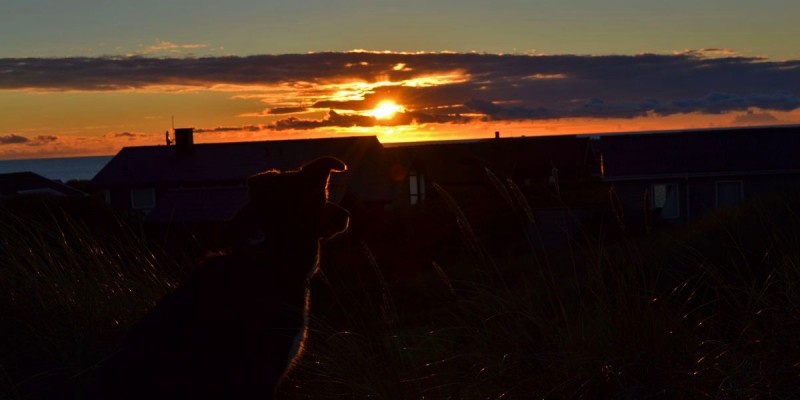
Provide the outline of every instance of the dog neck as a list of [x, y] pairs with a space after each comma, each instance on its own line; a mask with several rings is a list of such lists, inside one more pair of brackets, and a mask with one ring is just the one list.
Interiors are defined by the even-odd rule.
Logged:
[[257, 287], [261, 285], [280, 282], [288, 288], [301, 291], [305, 289], [309, 280], [314, 274], [318, 267], [320, 245], [318, 241], [308, 243], [284, 241], [267, 240], [262, 242], [253, 244], [245, 244], [224, 249], [210, 254], [206, 259], [205, 265], [215, 270], [219, 268], [227, 269], [226, 274], [232, 274], [245, 280], [242, 284]]

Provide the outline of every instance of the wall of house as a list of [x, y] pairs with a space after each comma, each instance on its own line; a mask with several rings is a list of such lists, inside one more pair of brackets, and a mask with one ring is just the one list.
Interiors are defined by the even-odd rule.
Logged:
[[[720, 208], [717, 204], [717, 183], [722, 182], [741, 182], [742, 192], [742, 202], [747, 202], [768, 194], [785, 192], [800, 188], [800, 175], [767, 175], [763, 176], [730, 176], [657, 179], [617, 182], [611, 183], [614, 189], [622, 209], [627, 229], [633, 232], [643, 232], [648, 221], [645, 216], [646, 209], [652, 210], [652, 188], [654, 184], [674, 184], [678, 187], [679, 216], [673, 219], [667, 218], [661, 218], [657, 215], [653, 215], [649, 221], [654, 228], [688, 222], [703, 217]], [[646, 206], [645, 191], [649, 191], [650, 198]]]
[[690, 219], [700, 218], [715, 210], [726, 207], [718, 204], [718, 184], [725, 182], [740, 182], [743, 202], [751, 201], [768, 194], [786, 192], [800, 186], [800, 175], [766, 175], [764, 176], [731, 176], [700, 178], [694, 178], [689, 180], [689, 198], [690, 202], [689, 215]]
[[[131, 200], [132, 190], [136, 188], [148, 188], [144, 186], [138, 186], [134, 187], [130, 186], [114, 186], [114, 187], [107, 189], [110, 199], [110, 205], [115, 209], [125, 214], [138, 212], [142, 211], [133, 209]], [[155, 190], [156, 208], [159, 203], [159, 198], [170, 188], [162, 186], [150, 186]]]
[[109, 193], [110, 205], [115, 209], [122, 212], [129, 212], [131, 204], [130, 201], [130, 188], [125, 186], [121, 187], [115, 187], [107, 189]]
[[390, 167], [384, 158], [380, 146], [371, 147], [357, 160], [357, 164], [349, 164], [347, 173], [341, 174], [333, 174], [330, 181], [330, 186], [331, 201], [340, 202], [346, 194], [359, 202], [365, 207], [371, 210], [377, 208], [381, 210], [395, 199], [396, 195], [394, 186], [395, 182], [391, 181], [389, 171]]
[[645, 231], [646, 224], [661, 226], [685, 222], [684, 218], [686, 214], [685, 203], [679, 196], [685, 192], [685, 184], [677, 180], [673, 179], [671, 180], [659, 180], [658, 183], [674, 183], [678, 185], [680, 217], [674, 220], [666, 219], [652, 218], [649, 223], [645, 216], [645, 210], [651, 206], [645, 206], [645, 191], [650, 190], [651, 185], [656, 182], [648, 181], [633, 181], [615, 182], [611, 184], [616, 196], [616, 200], [610, 200], [614, 205], [615, 212], [621, 213], [621, 217], [623, 218], [626, 232], [633, 233], [641, 233]]

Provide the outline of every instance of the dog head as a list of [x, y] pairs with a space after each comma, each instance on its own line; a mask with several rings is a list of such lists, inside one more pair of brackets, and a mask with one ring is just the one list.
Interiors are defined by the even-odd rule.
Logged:
[[345, 231], [349, 223], [349, 213], [337, 205], [329, 202], [328, 187], [331, 173], [346, 171], [347, 167], [342, 161], [332, 157], [323, 157], [307, 163], [294, 171], [268, 171], [251, 176], [247, 181], [249, 200], [240, 217], [248, 219], [247, 223], [256, 228], [265, 242], [281, 243], [327, 239]]

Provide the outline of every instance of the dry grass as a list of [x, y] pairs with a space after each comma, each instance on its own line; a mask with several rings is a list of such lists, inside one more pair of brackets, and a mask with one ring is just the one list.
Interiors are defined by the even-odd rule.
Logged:
[[0, 350], [0, 396], [14, 397], [24, 392], [80, 376], [116, 347], [128, 328], [174, 286], [164, 259], [153, 253], [141, 234], [114, 217], [103, 204], [84, 199], [74, 200], [32, 198], [25, 200], [26, 204], [6, 204], [0, 207], [0, 294], [3, 340]]
[[[606, 243], [597, 232], [581, 231], [561, 251], [547, 248], [528, 204], [515, 184], [489, 177], [501, 193], [502, 210], [514, 223], [501, 222], [496, 231], [472, 225], [456, 199], [437, 186], [461, 244], [441, 250], [449, 256], [426, 261], [421, 275], [406, 281], [394, 279], [384, 263], [410, 250], [396, 246], [375, 255], [367, 243], [343, 237], [323, 248], [323, 273], [313, 282], [314, 318], [306, 354], [281, 391], [285, 398], [461, 399], [572, 398], [799, 398], [800, 394], [800, 226], [796, 197], [751, 205], [735, 211], [719, 213], [688, 227], [667, 233]], [[4, 395], [13, 398], [20, 382], [49, 375], [78, 374], [115, 346], [127, 327], [171, 287], [170, 269], [142, 243], [140, 233], [120, 225], [112, 234], [58, 209], [49, 209], [33, 219], [9, 213], [0, 214], [1, 291], [4, 335], [0, 381]], [[490, 250], [483, 244], [500, 231], [506, 236], [512, 230], [518, 241], [507, 246], [514, 251]]]
[[[545, 398], [797, 398], [800, 394], [800, 264], [800, 221], [788, 199], [751, 205], [738, 211], [720, 213], [691, 227], [668, 234], [604, 243], [583, 232], [560, 257], [536, 245], [537, 227], [518, 196], [502, 196], [526, 223], [524, 235], [532, 243], [527, 254], [488, 258], [476, 231], [467, 221], [454, 198], [443, 196], [463, 237], [462, 259], [449, 265], [432, 264], [429, 281], [416, 287], [418, 297], [438, 293], [424, 310], [401, 309], [389, 322], [368, 289], [377, 286], [384, 297], [393, 290], [382, 277], [366, 284], [359, 298], [351, 280], [327, 288], [354, 317], [337, 324], [320, 314], [316, 320], [308, 355], [284, 392], [290, 398], [462, 399]], [[400, 305], [409, 300], [408, 293], [398, 295], [391, 303]]]

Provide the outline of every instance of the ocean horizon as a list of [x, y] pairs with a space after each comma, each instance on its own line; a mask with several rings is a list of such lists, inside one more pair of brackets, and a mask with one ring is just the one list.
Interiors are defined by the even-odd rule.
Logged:
[[0, 160], [0, 174], [20, 172], [32, 172], [53, 180], [58, 180], [65, 182], [72, 180], [90, 180], [115, 156], [88, 156], [86, 157], [50, 158], [28, 159]]

